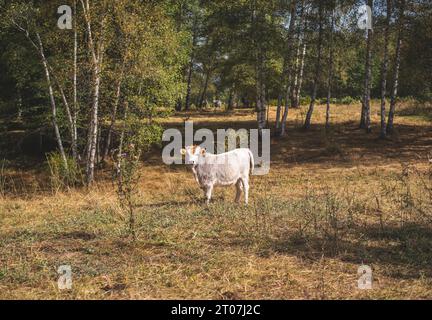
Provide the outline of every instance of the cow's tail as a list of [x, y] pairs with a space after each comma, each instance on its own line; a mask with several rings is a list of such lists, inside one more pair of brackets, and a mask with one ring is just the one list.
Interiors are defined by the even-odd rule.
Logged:
[[249, 149], [250, 165], [250, 173], [253, 174], [254, 170], [254, 159], [253, 154]]

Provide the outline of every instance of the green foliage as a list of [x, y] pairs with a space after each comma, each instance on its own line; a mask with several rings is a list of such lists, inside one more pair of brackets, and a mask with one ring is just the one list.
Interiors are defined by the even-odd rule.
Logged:
[[338, 102], [335, 103], [344, 104], [350, 105], [349, 104], [359, 103], [359, 99], [358, 98], [354, 98], [350, 96], [347, 96], [340, 99], [337, 99]]
[[310, 96], [301, 96], [300, 99], [300, 104], [303, 105], [309, 105], [311, 101], [311, 100]]
[[54, 193], [63, 190], [67, 190], [73, 187], [80, 186], [84, 185], [84, 176], [81, 168], [77, 162], [73, 158], [69, 157], [67, 159], [67, 168], [64, 162], [61, 155], [57, 152], [52, 152], [47, 155], [47, 163], [49, 168], [50, 176], [51, 187]]

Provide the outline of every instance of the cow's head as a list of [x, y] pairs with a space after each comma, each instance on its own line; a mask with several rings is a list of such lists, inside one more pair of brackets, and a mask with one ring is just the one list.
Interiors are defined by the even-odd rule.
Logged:
[[185, 157], [185, 163], [188, 164], [198, 164], [200, 157], [205, 156], [206, 150], [206, 149], [199, 147], [201, 146], [194, 145], [192, 146], [187, 146], [186, 148], [182, 149], [181, 150], [181, 154], [186, 156]]

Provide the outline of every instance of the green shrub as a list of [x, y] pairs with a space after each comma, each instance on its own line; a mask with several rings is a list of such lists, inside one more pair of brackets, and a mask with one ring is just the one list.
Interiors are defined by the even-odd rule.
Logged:
[[359, 103], [359, 100], [356, 98], [349, 96], [345, 96], [347, 97], [343, 97], [337, 100], [340, 100], [338, 101], [339, 103], [337, 104], [352, 104]]
[[311, 100], [310, 96], [301, 96], [300, 99], [300, 105], [309, 105]]
[[60, 153], [56, 152], [52, 152], [47, 155], [47, 161], [50, 173], [50, 179], [52, 190], [55, 192], [84, 184], [84, 176], [80, 166], [73, 158], [67, 156], [67, 168]]
[[277, 106], [278, 104], [278, 100], [276, 99], [271, 99], [268, 101], [268, 105], [271, 106]]

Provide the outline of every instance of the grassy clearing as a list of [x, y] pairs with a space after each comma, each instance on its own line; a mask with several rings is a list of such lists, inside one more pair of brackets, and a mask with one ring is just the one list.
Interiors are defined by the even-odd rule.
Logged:
[[[247, 207], [234, 205], [234, 188], [216, 188], [214, 203], [208, 208], [203, 205], [201, 192], [188, 169], [182, 166], [169, 167], [159, 164], [160, 150], [148, 155], [142, 166], [137, 226], [139, 239], [134, 243], [128, 237], [127, 216], [120, 210], [108, 171], [102, 175], [96, 187], [90, 191], [80, 189], [54, 193], [47, 186], [46, 168], [17, 168], [9, 161], [3, 170], [4, 196], [0, 195], [0, 298], [108, 299], [203, 298], [226, 299], [396, 299], [432, 299], [432, 177], [432, 172], [426, 157], [432, 146], [432, 125], [427, 119], [408, 116], [397, 117], [398, 133], [392, 140], [381, 141], [356, 129], [355, 119], [359, 118], [359, 106], [342, 105], [333, 107], [332, 130], [326, 134], [323, 129], [323, 106], [317, 108], [314, 120], [315, 125], [309, 133], [298, 130], [305, 110], [292, 110], [287, 139], [274, 138], [272, 142], [272, 167], [269, 175], [251, 177], [251, 204]], [[254, 127], [254, 116], [250, 110], [240, 110], [230, 114], [194, 114], [190, 117], [198, 127]], [[363, 263], [372, 266], [374, 281], [372, 290], [357, 290], [357, 268]], [[71, 264], [73, 272], [73, 289], [68, 291], [57, 290], [57, 266]], [[181, 126], [185, 115], [179, 114], [165, 121], [166, 125]], [[377, 104], [373, 105], [372, 121], [378, 123]]]

